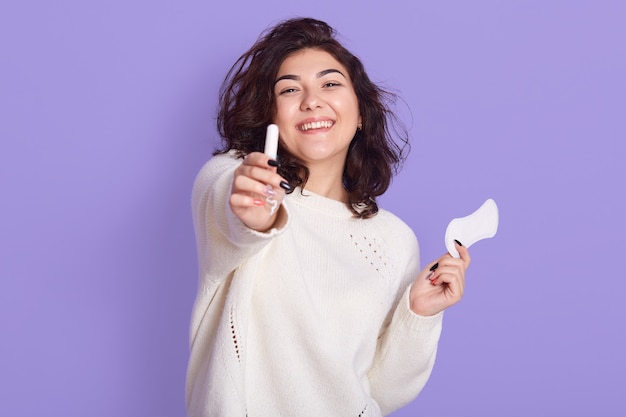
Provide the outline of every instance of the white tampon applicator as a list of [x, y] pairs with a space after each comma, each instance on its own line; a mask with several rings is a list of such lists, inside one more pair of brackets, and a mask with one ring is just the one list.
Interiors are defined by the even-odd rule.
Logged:
[[[276, 161], [277, 155], [278, 142], [279, 132], [277, 124], [271, 124], [267, 127], [265, 144], [264, 149], [264, 153], [272, 159]], [[271, 196], [266, 197], [266, 201], [270, 206], [270, 216], [274, 214], [278, 207], [278, 202]], [[266, 186], [271, 190], [271, 185]]]
[[271, 124], [267, 126], [265, 145], [264, 150], [264, 154], [268, 155], [270, 158], [275, 160], [277, 157], [278, 139], [279, 135], [278, 126], [275, 124]]

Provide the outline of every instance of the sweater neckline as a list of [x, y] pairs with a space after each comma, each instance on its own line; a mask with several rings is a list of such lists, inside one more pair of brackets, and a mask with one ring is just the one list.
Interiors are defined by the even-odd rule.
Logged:
[[353, 213], [348, 207], [346, 203], [320, 195], [308, 190], [297, 187], [291, 194], [287, 195], [288, 201], [312, 210], [335, 217], [348, 218], [353, 218]]

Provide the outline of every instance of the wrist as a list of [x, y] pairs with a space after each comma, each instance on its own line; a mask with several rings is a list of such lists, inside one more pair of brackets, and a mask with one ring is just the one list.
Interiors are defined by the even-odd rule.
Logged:
[[261, 226], [257, 228], [251, 227], [253, 229], [264, 234], [272, 229], [279, 229], [283, 227], [286, 223], [287, 217], [286, 213], [282, 204], [281, 204], [276, 211], [268, 220], [265, 225]]
[[437, 315], [441, 310], [438, 310], [431, 305], [425, 300], [423, 296], [419, 296], [414, 289], [415, 285], [413, 285], [409, 294], [409, 308], [411, 312], [419, 316], [428, 317]]

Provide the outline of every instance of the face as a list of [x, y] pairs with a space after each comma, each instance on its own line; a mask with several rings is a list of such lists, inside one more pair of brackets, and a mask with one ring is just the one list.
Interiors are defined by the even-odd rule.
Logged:
[[274, 122], [278, 125], [282, 144], [295, 156], [304, 161], [309, 169], [319, 165], [330, 163], [343, 167], [349, 145], [361, 121], [357, 98], [347, 70], [331, 55], [325, 51], [314, 49], [305, 49], [286, 58], [279, 69], [274, 88], [276, 107]]

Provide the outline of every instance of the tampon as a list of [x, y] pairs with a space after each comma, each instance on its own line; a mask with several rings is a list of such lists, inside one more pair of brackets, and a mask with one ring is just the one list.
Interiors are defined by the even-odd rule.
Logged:
[[[265, 144], [264, 153], [272, 159], [275, 160], [277, 156], [278, 140], [279, 134], [278, 130], [278, 126], [274, 124], [271, 124], [267, 127]], [[266, 201], [270, 206], [270, 216], [274, 214], [278, 207], [278, 202], [271, 196], [266, 197]], [[271, 185], [268, 185], [268, 186], [271, 191]]]
[[267, 128], [266, 135], [264, 154], [268, 155], [270, 158], [275, 160], [277, 156], [278, 140], [279, 134], [278, 130], [278, 126], [274, 124], [270, 124]]

